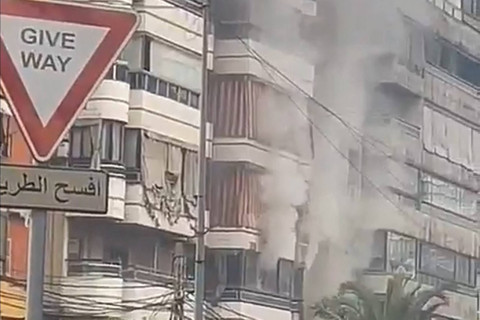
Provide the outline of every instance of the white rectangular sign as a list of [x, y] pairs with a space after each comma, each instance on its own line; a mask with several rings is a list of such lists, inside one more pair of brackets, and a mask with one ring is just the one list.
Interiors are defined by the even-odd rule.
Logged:
[[0, 207], [26, 209], [41, 209], [45, 210], [105, 214], [108, 208], [108, 174], [102, 171], [90, 170], [76, 170], [66, 168], [19, 166], [0, 164]]

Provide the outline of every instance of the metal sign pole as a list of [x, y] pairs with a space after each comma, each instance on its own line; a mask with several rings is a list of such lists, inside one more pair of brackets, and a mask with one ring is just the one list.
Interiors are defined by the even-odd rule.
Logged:
[[27, 315], [26, 320], [43, 320], [43, 290], [44, 280], [45, 258], [46, 235], [47, 219], [47, 212], [44, 210], [32, 210], [31, 215], [29, 239], [28, 279], [27, 280]]

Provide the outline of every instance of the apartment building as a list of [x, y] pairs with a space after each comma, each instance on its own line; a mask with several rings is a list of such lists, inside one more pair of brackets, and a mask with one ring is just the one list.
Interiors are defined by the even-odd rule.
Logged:
[[[307, 98], [285, 79], [291, 79], [304, 90], [311, 93], [313, 89], [314, 63], [307, 59], [305, 41], [299, 37], [302, 18], [316, 14], [315, 1], [277, 1], [220, 0], [211, 2], [215, 37], [213, 71], [210, 75], [209, 88], [209, 120], [213, 125], [213, 156], [209, 168], [209, 197], [210, 227], [207, 237], [207, 299], [214, 304], [219, 315], [226, 318], [237, 317], [241, 314], [258, 319], [289, 319], [298, 317], [301, 309], [303, 264], [301, 250], [303, 240], [295, 227], [302, 215], [306, 192], [300, 191], [309, 181], [308, 171], [312, 157], [310, 128], [304, 114], [307, 109]], [[290, 186], [299, 188], [292, 192]]]
[[[194, 235], [196, 221], [197, 155], [199, 135], [199, 108], [201, 89], [201, 63], [203, 24], [199, 3], [156, 0], [126, 0], [107, 4], [135, 9], [140, 15], [140, 26], [129, 44], [90, 100], [50, 162], [54, 165], [108, 170], [110, 176], [108, 214], [100, 216], [66, 212], [50, 224], [46, 285], [44, 295], [45, 313], [49, 319], [78, 318], [162, 319], [170, 317], [175, 285], [180, 284], [187, 293], [192, 291]], [[292, 103], [302, 111], [306, 110], [306, 98], [300, 95], [278, 74], [274, 75], [252, 51], [257, 49], [264, 58], [272, 61], [305, 90], [312, 92], [313, 64], [304, 59], [301, 52], [290, 52], [273, 26], [263, 23], [260, 14], [266, 14], [278, 5], [272, 1], [263, 4], [245, 0], [212, 2], [213, 21], [209, 41], [209, 137], [214, 139], [208, 176], [207, 292], [206, 317], [237, 318], [239, 314], [261, 319], [273, 317], [288, 319], [299, 315], [302, 286], [301, 242], [295, 228], [306, 200], [286, 201], [285, 208], [290, 214], [281, 246], [274, 250], [272, 237], [262, 235], [262, 217], [275, 210], [271, 200], [265, 201], [265, 180], [275, 184], [276, 174], [286, 168], [304, 184], [311, 159], [310, 130], [301, 118], [289, 109]], [[302, 16], [315, 14], [315, 1], [283, 1], [279, 8], [286, 17], [295, 17], [290, 27], [296, 29]], [[276, 114], [278, 121], [292, 120], [292, 127], [273, 130], [270, 122]], [[187, 314], [192, 310], [192, 294], [187, 294], [184, 307]], [[262, 252], [267, 248], [272, 259], [268, 264]], [[272, 212], [269, 224], [273, 225], [275, 218]]]
[[[362, 137], [357, 142], [347, 133], [344, 142], [349, 146], [342, 150], [349, 158], [339, 170], [344, 172], [344, 189], [355, 189], [354, 195], [360, 196], [363, 207], [357, 207], [357, 214], [372, 218], [358, 228], [370, 231], [375, 228], [370, 263], [359, 278], [379, 293], [385, 292], [386, 279], [393, 273], [400, 272], [411, 274], [415, 281], [427, 287], [443, 284], [453, 284], [454, 288], [446, 292], [450, 301], [449, 305], [439, 310], [438, 319], [477, 319], [478, 302], [477, 281], [479, 249], [478, 221], [479, 217], [479, 183], [480, 47], [479, 1], [442, 0], [438, 1], [399, 2], [395, 15], [403, 27], [402, 37], [396, 52], [378, 50], [370, 54], [363, 62], [371, 65], [368, 75], [368, 88], [361, 93], [366, 102], [359, 102], [357, 106], [364, 107], [363, 115], [355, 125], [362, 129]], [[394, 39], [394, 28], [385, 28]], [[361, 174], [352, 169], [352, 164], [361, 169]], [[389, 23], [395, 27], [395, 20], [390, 17]], [[321, 270], [321, 260], [314, 268]], [[370, 17], [381, 21], [381, 16]], [[358, 29], [368, 24], [359, 24]], [[350, 88], [346, 79], [345, 88]]]
[[200, 7], [195, 2], [183, 4], [174, 1], [147, 0], [113, 2], [107, 5], [133, 8], [139, 13], [141, 23], [133, 38], [88, 103], [59, 149], [53, 163], [79, 168], [99, 168], [108, 171], [110, 176], [108, 214], [100, 216], [65, 212], [68, 223], [57, 226], [56, 232], [66, 238], [62, 247], [51, 248], [63, 267], [51, 280], [45, 294], [45, 313], [53, 319], [68, 317], [78, 318], [117, 317], [124, 319], [161, 319], [169, 317], [175, 283], [181, 283], [186, 289], [191, 290], [193, 269], [193, 240], [196, 218], [197, 157], [199, 122], [199, 100], [201, 88], [201, 58], [203, 25]]

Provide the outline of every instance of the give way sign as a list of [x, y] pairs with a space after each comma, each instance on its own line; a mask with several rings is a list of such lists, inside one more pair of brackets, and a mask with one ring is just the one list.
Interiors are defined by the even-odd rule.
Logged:
[[25, 138], [36, 160], [42, 162], [49, 160], [58, 145], [73, 123], [87, 101], [99, 84], [131, 37], [138, 23], [137, 15], [131, 11], [63, 2], [51, 2], [24, 0], [0, 0], [0, 85]]

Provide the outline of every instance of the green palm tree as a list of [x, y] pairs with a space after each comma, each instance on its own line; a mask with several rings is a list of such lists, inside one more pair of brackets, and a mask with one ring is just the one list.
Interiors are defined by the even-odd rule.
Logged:
[[448, 304], [448, 300], [444, 293], [445, 287], [425, 290], [421, 290], [421, 286], [417, 285], [413, 290], [409, 291], [406, 287], [411, 278], [402, 275], [396, 275], [388, 280], [386, 294], [384, 298], [376, 295], [373, 291], [361, 284], [356, 282], [349, 282], [343, 283], [340, 287], [339, 292], [336, 296], [324, 299], [319, 303], [314, 306], [315, 316], [325, 320], [430, 320], [438, 308]]

